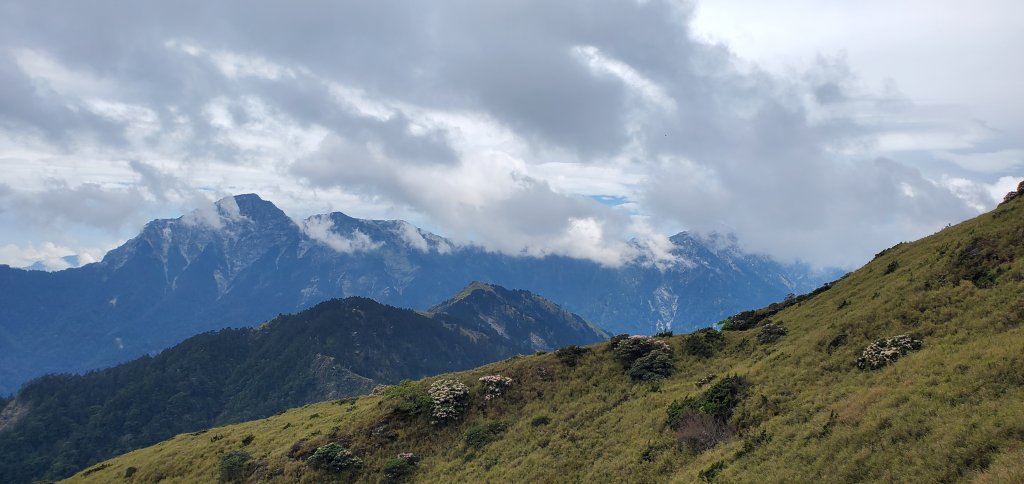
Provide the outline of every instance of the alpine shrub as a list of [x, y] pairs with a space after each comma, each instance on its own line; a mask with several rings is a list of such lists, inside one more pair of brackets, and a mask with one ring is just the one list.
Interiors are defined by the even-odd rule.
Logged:
[[318, 448], [307, 460], [307, 465], [316, 469], [334, 472], [340, 472], [348, 470], [355, 470], [362, 467], [363, 462], [360, 458], [355, 456], [352, 452], [337, 443], [330, 443]]
[[713, 482], [717, 475], [726, 467], [726, 463], [723, 461], [717, 461], [709, 467], [701, 471], [698, 476], [699, 479], [704, 482]]
[[485, 422], [472, 426], [467, 432], [465, 438], [466, 446], [479, 449], [496, 440], [501, 433], [505, 431], [506, 425], [499, 422]]
[[392, 411], [401, 415], [412, 417], [423, 415], [430, 411], [433, 402], [430, 395], [420, 386], [409, 380], [404, 380], [397, 385], [389, 386], [381, 390], [386, 400], [390, 404]]
[[636, 360], [656, 349], [665, 349], [671, 352], [671, 348], [666, 342], [648, 336], [640, 335], [634, 335], [617, 342], [613, 348], [613, 352], [616, 359], [620, 362], [624, 369], [629, 369]]
[[589, 348], [577, 346], [578, 345], [569, 345], [555, 351], [555, 355], [564, 366], [571, 367], [575, 367], [579, 362], [582, 357], [591, 351]]
[[785, 327], [778, 324], [768, 322], [763, 326], [757, 337], [758, 342], [762, 344], [767, 344], [772, 343], [788, 333]]
[[531, 426], [535, 427], [544, 426], [550, 424], [551, 420], [549, 416], [544, 415], [534, 418], [531, 422]]
[[432, 384], [428, 391], [432, 402], [431, 409], [432, 423], [438, 424], [454, 420], [460, 418], [464, 412], [466, 407], [469, 393], [468, 386], [457, 380], [444, 379], [436, 381]]
[[484, 400], [488, 402], [502, 395], [511, 385], [513, 380], [510, 378], [499, 375], [489, 375], [479, 378], [479, 381], [483, 383], [485, 392]]
[[235, 482], [242, 481], [247, 475], [249, 461], [252, 459], [251, 455], [243, 450], [229, 452], [222, 457], [219, 466], [219, 476], [221, 482]]
[[912, 351], [920, 350], [922, 346], [922, 340], [913, 338], [909, 335], [899, 335], [886, 339], [878, 340], [867, 347], [856, 361], [856, 365], [859, 369], [866, 370], [872, 370], [879, 369], [889, 364], [893, 363], [901, 357]]
[[396, 457], [386, 461], [383, 470], [386, 478], [393, 481], [402, 480], [410, 476], [415, 470], [419, 459], [416, 455], [410, 452], [401, 453]]
[[705, 358], [711, 358], [717, 350], [724, 346], [725, 340], [721, 333], [711, 328], [707, 328], [694, 332], [686, 337], [683, 345], [684, 351], [687, 355]]
[[653, 380], [669, 376], [674, 370], [674, 357], [672, 348], [667, 342], [647, 336], [637, 335], [618, 339], [612, 349], [613, 353], [630, 377], [637, 380]]
[[707, 450], [729, 435], [730, 430], [727, 424], [735, 409], [747, 395], [749, 384], [744, 378], [737, 376], [727, 376], [711, 386], [698, 397], [690, 397], [672, 402], [667, 410], [667, 425], [674, 430], [679, 441], [696, 452]]
[[636, 360], [630, 368], [627, 373], [634, 380], [650, 381], [666, 377], [671, 375], [675, 368], [671, 349], [656, 349], [643, 356]]

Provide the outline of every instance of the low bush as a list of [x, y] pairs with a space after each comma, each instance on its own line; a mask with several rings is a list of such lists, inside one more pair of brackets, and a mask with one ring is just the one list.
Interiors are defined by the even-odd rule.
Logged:
[[636, 360], [657, 349], [665, 349], [671, 352], [671, 347], [664, 341], [647, 336], [641, 335], [635, 335], [616, 341], [612, 349], [613, 353], [624, 369], [629, 369]]
[[730, 432], [727, 423], [711, 415], [693, 412], [687, 412], [680, 417], [675, 432], [677, 440], [687, 448], [698, 453], [710, 449], [729, 436]]
[[431, 409], [433, 402], [429, 393], [420, 386], [409, 380], [404, 380], [397, 385], [389, 386], [381, 390], [386, 402], [390, 405], [392, 412], [401, 415], [409, 417], [413, 417], [427, 414]]
[[717, 461], [709, 467], [701, 471], [698, 476], [699, 479], [704, 482], [713, 482], [719, 473], [726, 467], [726, 463], [723, 461]]
[[389, 480], [394, 481], [404, 480], [413, 474], [416, 468], [419, 458], [410, 452], [399, 454], [397, 457], [389, 459], [385, 462], [383, 469], [385, 477]]
[[703, 358], [709, 358], [713, 356], [715, 352], [724, 347], [725, 341], [721, 333], [711, 328], [705, 328], [688, 335], [684, 341], [683, 346], [684, 352], [688, 355]]
[[535, 427], [548, 425], [551, 421], [550, 417], [546, 416], [547, 415], [543, 415], [535, 418], [531, 421], [531, 426]]
[[690, 397], [672, 402], [667, 410], [667, 425], [675, 431], [678, 441], [697, 453], [706, 450], [732, 434], [728, 422], [736, 408], [748, 394], [749, 384], [744, 378], [737, 376], [728, 376], [710, 387], [698, 397]]
[[746, 398], [750, 385], [745, 378], [733, 375], [726, 377], [706, 390], [699, 399], [693, 401], [693, 407], [702, 413], [712, 415], [724, 420], [728, 420], [737, 406]]
[[612, 346], [612, 352], [630, 377], [636, 380], [650, 381], [668, 376], [674, 371], [674, 357], [672, 347], [666, 342], [649, 336], [637, 335], [617, 339]]
[[346, 448], [337, 443], [330, 443], [318, 448], [306, 461], [309, 466], [315, 469], [333, 472], [341, 472], [351, 470], [356, 470], [362, 467], [363, 461]]
[[696, 387], [701, 388], [713, 381], [718, 375], [711, 373], [703, 377], [694, 383]]
[[899, 335], [889, 338], [876, 341], [867, 347], [856, 361], [856, 365], [859, 369], [866, 370], [873, 370], [881, 368], [895, 362], [901, 357], [912, 351], [920, 350], [922, 346], [922, 340], [913, 338], [909, 335]]
[[761, 344], [769, 344], [774, 342], [783, 336], [785, 336], [788, 332], [784, 326], [769, 322], [763, 326], [757, 337], [757, 341]]
[[221, 482], [238, 482], [244, 480], [248, 473], [249, 463], [252, 459], [251, 455], [244, 451], [239, 450], [226, 453], [220, 460], [219, 469], [219, 477]]
[[498, 439], [501, 433], [505, 431], [506, 425], [500, 422], [484, 422], [475, 425], [468, 430], [465, 436], [465, 442], [468, 447], [479, 449], [492, 442]]
[[885, 275], [891, 274], [898, 270], [900, 266], [898, 261], [896, 260], [892, 260], [887, 266], [884, 272]]
[[674, 362], [671, 349], [656, 349], [636, 360], [630, 368], [627, 373], [633, 380], [650, 381], [660, 379], [671, 375], [675, 369]]
[[555, 351], [555, 354], [558, 359], [564, 366], [571, 367], [575, 367], [583, 357], [591, 351], [590, 348], [582, 347], [575, 345], [569, 345]]
[[1012, 259], [1008, 256], [1006, 248], [1001, 248], [999, 242], [993, 238], [977, 237], [971, 240], [955, 257], [951, 262], [950, 269], [951, 274], [950, 281], [955, 284], [962, 280], [969, 280], [979, 288], [989, 288], [994, 286], [999, 275], [998, 269], [1001, 264]]
[[830, 340], [826, 347], [826, 352], [830, 355], [838, 348], [847, 344], [848, 338], [848, 334], [842, 333]]

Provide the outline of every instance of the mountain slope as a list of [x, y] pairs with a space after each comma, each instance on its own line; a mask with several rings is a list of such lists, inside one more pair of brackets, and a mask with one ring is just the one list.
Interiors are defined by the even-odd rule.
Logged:
[[[586, 344], [598, 341], [594, 336], [599, 334], [604, 338], [611, 336], [584, 319], [561, 308], [544, 298], [523, 290], [510, 290], [491, 284], [473, 282], [455, 297], [429, 309], [431, 315], [463, 321], [473, 321], [480, 325], [477, 329], [484, 331], [490, 329], [516, 343], [537, 351], [549, 351], [562, 346], [561, 342], [574, 341]], [[558, 320], [554, 325], [552, 319]]]
[[104, 367], [164, 349], [196, 333], [266, 320], [277, 314], [299, 311], [325, 299], [362, 296], [398, 306], [424, 309], [453, 294], [470, 281], [480, 280], [541, 293], [567, 309], [613, 332], [651, 333], [660, 329], [697, 327], [815, 285], [807, 270], [783, 266], [768, 259], [741, 253], [729, 241], [712, 243], [683, 233], [673, 237], [675, 264], [659, 267], [644, 258], [619, 268], [604, 267], [590, 261], [553, 256], [542, 258], [506, 256], [471, 246], [462, 246], [401, 221], [359, 220], [340, 213], [313, 216], [296, 224], [274, 205], [254, 195], [238, 195], [175, 219], [150, 221], [138, 236], [107, 254], [101, 262], [54, 273], [0, 267], [0, 395], [13, 393], [25, 380], [47, 373], [84, 371]]
[[[1024, 198], [1007, 202], [993, 211], [918, 241], [888, 248], [864, 267], [818, 292], [730, 318], [725, 332], [706, 331], [669, 338], [676, 370], [669, 377], [651, 382], [632, 379], [618, 359], [630, 353], [618, 338], [575, 357], [572, 352], [510, 359], [471, 371], [432, 378], [412, 386], [422, 391], [439, 378], [455, 378], [469, 385], [469, 404], [462, 418], [442, 427], [402, 411], [400, 394], [411, 392], [411, 387], [341, 405], [323, 404], [292, 410], [277, 417], [213, 429], [203, 435], [186, 435], [118, 457], [78, 474], [71, 482], [112, 482], [132, 471], [136, 480], [215, 481], [229, 452], [243, 451], [252, 460], [236, 468], [241, 478], [274, 482], [313, 482], [333, 476], [374, 483], [400, 470], [418, 481], [474, 482], [571, 481], [614, 482], [1024, 482], [1024, 229]], [[332, 441], [348, 449], [363, 465], [337, 474], [310, 466], [307, 456]], [[513, 378], [504, 395], [487, 401], [481, 377], [494, 373]], [[914, 342], [901, 351], [867, 351], [879, 342]], [[395, 461], [407, 451], [420, 458], [414, 466]], [[868, 369], [887, 355], [894, 359], [878, 369]]]
[[[517, 354], [533, 352], [533, 344], [501, 334], [461, 306], [469, 304], [453, 300], [446, 306], [459, 317], [429, 317], [414, 311], [382, 305], [366, 298], [353, 297], [343, 300], [330, 300], [298, 314], [279, 316], [257, 328], [223, 330], [193, 337], [153, 357], [145, 357], [123, 365], [82, 375], [51, 375], [29, 382], [2, 410], [11, 418], [0, 420], [0, 482], [28, 482], [34, 479], [64, 477], [96, 461], [181, 433], [232, 422], [268, 416], [279, 410], [312, 402], [368, 393], [375, 384], [468, 368]], [[531, 293], [491, 286], [491, 290], [516, 295], [531, 303], [516, 309], [520, 301], [503, 301], [509, 327], [527, 325], [557, 345], [591, 343], [604, 339], [604, 334], [578, 317]]]

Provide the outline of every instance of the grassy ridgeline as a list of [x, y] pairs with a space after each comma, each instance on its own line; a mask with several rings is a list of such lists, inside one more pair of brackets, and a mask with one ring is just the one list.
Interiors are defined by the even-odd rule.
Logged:
[[[764, 323], [744, 331], [725, 331], [709, 357], [687, 355], [689, 334], [668, 338], [675, 356], [676, 373], [657, 383], [631, 381], [606, 344], [597, 345], [570, 367], [553, 354], [511, 359], [471, 371], [447, 375], [470, 385], [471, 401], [465, 418], [447, 426], [432, 425], [427, 417], [394, 413], [395, 399], [379, 396], [310, 405], [266, 419], [185, 435], [102, 463], [78, 474], [73, 481], [121, 482], [131, 467], [133, 482], [217, 482], [221, 457], [240, 448], [253, 457], [244, 476], [286, 482], [323, 482], [333, 476], [309, 468], [301, 458], [327, 442], [341, 442], [364, 462], [360, 470], [342, 477], [371, 482], [385, 480], [385, 465], [399, 453], [412, 452], [421, 459], [411, 475], [414, 480], [426, 482], [638, 482], [714, 480], [724, 482], [940, 482], [945, 481], [1024, 482], [1024, 236], [1024, 201], [1015, 199], [992, 212], [914, 243], [897, 245], [824, 292], [798, 302], [769, 318], [786, 331], [773, 342], [757, 342]], [[696, 452], [682, 444], [665, 422], [670, 403], [689, 397], [700, 398], [709, 386], [729, 375], [741, 375], [749, 385], [745, 397], [730, 417], [730, 432], [708, 451]], [[878, 370], [859, 370], [854, 363], [871, 342], [906, 333], [923, 340], [923, 347]], [[491, 374], [510, 376], [514, 383], [505, 394], [485, 404], [479, 377]], [[465, 437], [498, 428], [480, 446]], [[701, 389], [694, 384], [711, 373], [719, 376]], [[433, 379], [415, 383], [425, 390]]]

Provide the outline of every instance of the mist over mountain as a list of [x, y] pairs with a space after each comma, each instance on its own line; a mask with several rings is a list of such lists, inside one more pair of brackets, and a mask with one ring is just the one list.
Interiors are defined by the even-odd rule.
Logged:
[[768, 258], [742, 252], [728, 236], [698, 237], [684, 232], [671, 237], [672, 247], [659, 257], [644, 256], [619, 267], [603, 266], [588, 260], [558, 256], [534, 257], [499, 254], [471, 245], [461, 245], [401, 221], [361, 220], [338, 212], [313, 216], [297, 223], [270, 202], [252, 194], [229, 197], [178, 218], [148, 222], [139, 235], [109, 253], [98, 263], [52, 273], [0, 267], [0, 394], [9, 394], [30, 378], [53, 372], [74, 372], [104, 367], [166, 348], [196, 333], [267, 320], [275, 315], [304, 309], [326, 299], [361, 296], [400, 306], [426, 309], [475, 280], [542, 293], [564, 308], [613, 333], [652, 333], [663, 329], [686, 330], [712, 324], [733, 313], [765, 304], [792, 292], [804, 292], [835, 276], [834, 272], [817, 276], [808, 267], [782, 265]]

